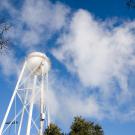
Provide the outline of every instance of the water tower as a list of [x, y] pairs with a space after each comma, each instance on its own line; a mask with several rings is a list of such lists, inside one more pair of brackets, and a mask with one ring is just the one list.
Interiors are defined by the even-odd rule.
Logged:
[[49, 122], [48, 109], [46, 101], [46, 92], [48, 88], [48, 72], [50, 68], [50, 62], [48, 58], [45, 54], [38, 52], [33, 52], [28, 55], [28, 56], [25, 61], [19, 77], [17, 83], [10, 101], [6, 112], [0, 128], [0, 135], [7, 135], [9, 130], [12, 128], [12, 135], [43, 135], [44, 128], [49, 125]]

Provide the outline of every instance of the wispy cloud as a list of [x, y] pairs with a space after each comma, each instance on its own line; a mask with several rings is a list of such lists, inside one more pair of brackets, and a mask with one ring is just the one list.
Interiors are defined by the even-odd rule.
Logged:
[[[33, 0], [25, 0], [22, 4], [20, 8], [18, 8], [9, 1], [5, 0], [6, 1], [2, 1], [0, 6], [0, 10], [2, 13], [6, 11], [7, 14], [8, 12], [8, 15], [6, 19], [7, 22], [11, 23], [11, 27], [12, 26], [8, 32], [5, 36], [10, 39], [10, 44], [14, 45], [14, 47], [16, 47], [22, 51], [26, 52], [26, 54], [29, 52], [38, 48], [42, 45], [45, 47], [47, 45], [47, 41], [55, 34], [59, 32], [63, 28], [66, 23], [67, 16], [70, 10], [69, 8], [59, 2], [53, 3], [47, 0], [37, 0], [39, 1]], [[19, 62], [19, 59], [14, 58], [16, 57], [13, 50], [12, 52], [11, 50], [12, 55], [6, 55], [7, 59], [11, 59], [15, 60], [16, 59], [16, 61], [9, 60], [14, 63], [14, 67], [13, 65], [12, 68], [17, 66]], [[1, 62], [1, 67], [6, 67], [2, 64], [6, 64]], [[8, 74], [12, 73], [12, 70], [9, 69]], [[7, 67], [9, 67], [8, 64]], [[2, 62], [2, 57], [1, 60]]]
[[[124, 21], [118, 24], [119, 20], [114, 23], [109, 20], [99, 20], [95, 18], [92, 14], [84, 10], [80, 10], [75, 13], [71, 19], [71, 22], [66, 32], [62, 34], [58, 41], [59, 46], [57, 49], [53, 49], [53, 53], [56, 58], [64, 64], [70, 72], [77, 75], [81, 82], [84, 87], [89, 89], [88, 93], [97, 89], [94, 93], [94, 98], [102, 104], [101, 112], [103, 112], [103, 116], [108, 118], [113, 115], [113, 118], [119, 118], [120, 114], [124, 116], [124, 113], [121, 108], [125, 105], [129, 106], [132, 100], [134, 95], [132, 89], [129, 88], [130, 75], [135, 72], [134, 67], [135, 69], [135, 50], [134, 46], [135, 40], [134, 35], [135, 21]], [[131, 110], [128, 106], [126, 112], [128, 114]], [[84, 108], [87, 105], [84, 100]], [[115, 115], [120, 112], [119, 116]], [[77, 105], [81, 107], [81, 103]], [[116, 109], [113, 110], [112, 111], [111, 107]], [[84, 109], [87, 113], [89, 111]]]
[[21, 11], [21, 17], [20, 19], [22, 24], [26, 25], [26, 28], [23, 34], [22, 42], [27, 45], [30, 46], [36, 44], [36, 45], [40, 44], [45, 41], [49, 39], [52, 35], [62, 29], [66, 22], [66, 17], [70, 9], [60, 3], [52, 4], [50, 1], [46, 0], [45, 1], [41, 0], [38, 1], [34, 0], [26, 0], [24, 4]]
[[66, 23], [66, 21], [70, 8], [60, 3], [61, 2], [51, 3], [50, 1], [46, 0], [37, 0], [39, 1], [33, 0], [25, 0], [22, 4], [20, 9], [16, 8], [10, 1], [6, 0], [7, 1], [3, 1], [0, 7], [0, 8], [3, 12], [4, 10], [8, 13], [10, 17], [9, 21], [12, 25], [12, 30], [8, 35], [11, 40], [13, 40], [17, 42], [25, 48], [25, 47], [28, 49], [34, 48], [34, 46], [43, 44], [44, 46], [48, 40], [55, 34], [59, 32], [64, 26]]
[[5, 74], [7, 76], [13, 75], [18, 73], [18, 68], [16, 62], [17, 60], [12, 53], [8, 53], [8, 55], [1, 55], [0, 58], [0, 64], [3, 74]]

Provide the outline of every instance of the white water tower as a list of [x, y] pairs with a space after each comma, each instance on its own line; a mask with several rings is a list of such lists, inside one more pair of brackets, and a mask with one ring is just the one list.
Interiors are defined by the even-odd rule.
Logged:
[[50, 68], [50, 62], [47, 56], [44, 54], [40, 52], [33, 52], [28, 55], [28, 56], [25, 61], [21, 72], [9, 104], [3, 120], [0, 129], [0, 135], [7, 135], [8, 133], [9, 128], [11, 128], [13, 123], [14, 123], [14, 130], [12, 130], [12, 135], [43, 135], [44, 127], [49, 125], [49, 119], [47, 106], [46, 99], [46, 92], [48, 88], [48, 72]]

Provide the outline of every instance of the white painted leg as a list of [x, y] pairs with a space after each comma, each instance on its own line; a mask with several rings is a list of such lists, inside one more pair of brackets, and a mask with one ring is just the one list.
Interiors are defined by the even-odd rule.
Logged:
[[4, 118], [0, 128], [0, 135], [2, 135], [3, 129], [5, 124], [7, 120], [8, 115], [10, 111], [12, 105], [17, 92], [19, 85], [19, 84], [21, 80], [26, 66], [26, 62], [25, 62], [21, 72], [17, 83], [13, 94], [12, 96], [9, 104]]
[[34, 76], [34, 82], [32, 92], [32, 98], [30, 102], [30, 106], [28, 120], [27, 131], [26, 135], [30, 135], [31, 124], [32, 118], [33, 109], [34, 101], [35, 88], [36, 86], [37, 76]]
[[44, 105], [44, 89], [45, 91], [44, 86], [44, 82], [45, 84], [44, 79], [44, 75], [42, 71], [42, 75], [41, 86], [40, 99], [40, 128], [39, 135], [43, 135], [44, 124], [45, 116], [45, 111], [44, 108], [45, 110]]

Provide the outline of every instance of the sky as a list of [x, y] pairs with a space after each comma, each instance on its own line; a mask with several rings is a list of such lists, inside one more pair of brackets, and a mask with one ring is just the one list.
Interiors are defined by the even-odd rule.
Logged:
[[74, 116], [82, 116], [88, 120], [101, 124], [106, 135], [134, 135], [135, 129], [135, 50], [135, 19], [135, 9], [129, 9], [126, 5], [127, 0], [104, 0], [100, 1], [96, 0], [34, 0], [0, 0], [0, 22], [7, 22], [12, 26], [9, 31], [4, 36], [9, 39], [9, 48], [8, 53], [0, 55], [0, 114], [0, 119], [1, 121], [15, 86], [24, 61], [28, 54], [33, 51], [39, 51], [45, 53], [49, 58], [51, 62], [51, 70], [49, 73], [49, 79], [48, 102], [50, 110], [51, 120], [53, 122], [60, 126], [63, 131], [68, 132]]

